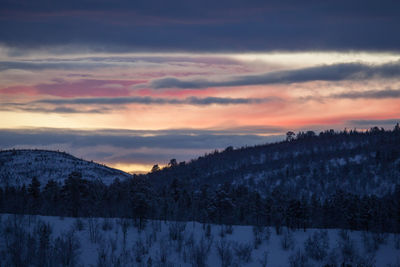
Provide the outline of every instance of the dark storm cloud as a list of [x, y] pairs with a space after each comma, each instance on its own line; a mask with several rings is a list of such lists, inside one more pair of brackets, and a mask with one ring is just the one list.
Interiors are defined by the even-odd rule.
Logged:
[[78, 0], [64, 1], [41, 0], [37, 1], [15, 1], [1, 0], [0, 5], [0, 42], [9, 46], [32, 47], [72, 44], [89, 46], [93, 49], [101, 51], [107, 50], [122, 51], [134, 50], [217, 51], [311, 50], [387, 50], [400, 51], [400, 36], [397, 32], [400, 25], [399, 1], [376, 1], [372, 0], [360, 1], [224, 1], [164, 1], [160, 0], [148, 1], [82, 1]]
[[[139, 131], [119, 130], [101, 132], [101, 130], [93, 131], [64, 130], [47, 128], [38, 129], [0, 129], [0, 147], [7, 148], [19, 146], [42, 146], [60, 144], [67, 144], [73, 148], [92, 147], [101, 145], [127, 149], [154, 148], [169, 149], [208, 149], [223, 148], [231, 145], [236, 146], [253, 145], [282, 139], [282, 136], [260, 136], [253, 134], [227, 134], [223, 131], [191, 130], [191, 134], [187, 134], [189, 130], [170, 130], [166, 132], [162, 131], [149, 131], [158, 135], [148, 136], [138, 135]], [[272, 129], [271, 132], [276, 132], [276, 129]]]
[[250, 85], [256, 85], [277, 84], [281, 83], [285, 84], [315, 81], [332, 81], [355, 80], [361, 80], [371, 78], [396, 78], [400, 77], [400, 61], [379, 65], [370, 65], [359, 63], [345, 63], [319, 66], [293, 70], [272, 72], [263, 74], [254, 75], [234, 76], [222, 81], [215, 81], [204, 79], [187, 80], [174, 78], [165, 78], [153, 80], [148, 86], [155, 89], [170, 88], [193, 89], [199, 89], [213, 87], [243, 86]]

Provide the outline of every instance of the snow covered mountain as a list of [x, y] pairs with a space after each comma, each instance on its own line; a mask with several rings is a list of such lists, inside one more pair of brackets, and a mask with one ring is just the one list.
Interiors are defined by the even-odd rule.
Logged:
[[5, 151], [0, 151], [0, 186], [13, 185], [29, 184], [32, 178], [36, 177], [43, 186], [51, 179], [55, 181], [61, 182], [65, 180], [71, 172], [80, 172], [83, 178], [89, 180], [100, 180], [106, 184], [111, 184], [116, 177], [122, 180], [132, 176], [122, 171], [105, 166], [97, 163], [91, 162], [77, 158], [64, 152], [41, 150], [7, 150]]

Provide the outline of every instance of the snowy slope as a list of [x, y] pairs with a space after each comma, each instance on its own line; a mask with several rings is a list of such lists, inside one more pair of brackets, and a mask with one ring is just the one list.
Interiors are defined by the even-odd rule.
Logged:
[[263, 196], [268, 196], [275, 190], [290, 192], [292, 196], [309, 196], [314, 195], [322, 200], [339, 190], [345, 192], [361, 196], [366, 195], [375, 195], [379, 197], [393, 192], [400, 183], [400, 131], [382, 131], [377, 133], [351, 133], [322, 134], [296, 140], [234, 149], [229, 147], [223, 151], [214, 151], [184, 164], [172, 165], [157, 172], [146, 174], [151, 182], [161, 188], [169, 184], [175, 179], [179, 179], [185, 183], [190, 182], [195, 188], [204, 185], [220, 186], [227, 184], [238, 186], [245, 186]]
[[[282, 245], [285, 234], [277, 235], [274, 228], [269, 228], [269, 238], [266, 234], [268, 228], [264, 228], [263, 237], [258, 247], [254, 248], [254, 235], [252, 226], [233, 226], [231, 234], [225, 233], [224, 237], [220, 236], [221, 230], [221, 225], [210, 225], [211, 234], [207, 237], [207, 228], [199, 223], [148, 221], [145, 228], [140, 231], [130, 219], [122, 219], [84, 218], [78, 219], [37, 216], [20, 216], [0, 214], [0, 232], [6, 234], [0, 236], [0, 262], [6, 263], [8, 253], [5, 244], [13, 240], [12, 228], [19, 224], [26, 232], [31, 234], [30, 241], [34, 243], [40, 240], [38, 230], [41, 222], [49, 223], [51, 227], [50, 243], [58, 237], [71, 232], [80, 245], [76, 250], [76, 262], [78, 266], [116, 266], [116, 261], [122, 266], [221, 266], [221, 259], [218, 249], [224, 243], [227, 247], [227, 256], [231, 257], [230, 263], [224, 266], [263, 266], [262, 264], [267, 254], [267, 266], [277, 267], [294, 266], [323, 266], [327, 264], [335, 264], [329, 266], [339, 266], [343, 260], [354, 265], [363, 262], [365, 266], [385, 267], [390, 266], [400, 266], [400, 235], [386, 234], [375, 249], [371, 249], [366, 246], [365, 238], [374, 239], [374, 234], [355, 231], [346, 233], [348, 237], [348, 242], [343, 242], [343, 233], [336, 229], [326, 230], [327, 239], [326, 255], [320, 260], [313, 260], [305, 249], [305, 241], [320, 229], [309, 229], [305, 232], [301, 230], [291, 232], [293, 242], [285, 250]], [[200, 244], [202, 239], [209, 251], [203, 254], [205, 265], [194, 264], [197, 258], [192, 256], [201, 254]], [[176, 240], [171, 239], [171, 230], [176, 226], [182, 227], [181, 237]], [[248, 259], [239, 255], [240, 246], [249, 246], [251, 251]], [[124, 243], [123, 226], [125, 220], [127, 224], [126, 238]], [[291, 261], [299, 264], [301, 259], [307, 261], [307, 265], [292, 265]], [[294, 258], [299, 251], [302, 257]], [[22, 247], [20, 256], [23, 256], [24, 249]], [[153, 265], [148, 265], [150, 257]], [[77, 227], [79, 219], [81, 228]]]
[[14, 185], [29, 184], [34, 176], [40, 181], [43, 187], [50, 179], [61, 182], [68, 177], [69, 174], [74, 171], [81, 172], [84, 179], [93, 180], [98, 179], [109, 185], [115, 178], [124, 179], [131, 176], [122, 171], [105, 166], [100, 164], [79, 159], [63, 152], [40, 150], [8, 150], [6, 151], [0, 151], [0, 186], [8, 185]]

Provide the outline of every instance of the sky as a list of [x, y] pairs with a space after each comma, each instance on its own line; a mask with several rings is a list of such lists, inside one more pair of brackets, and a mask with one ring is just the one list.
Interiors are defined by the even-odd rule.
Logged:
[[400, 1], [164, 1], [160, 0], [142, 1], [103, 0], [55, 1], [0, 0], [0, 149], [35, 148], [65, 151], [81, 158], [92, 160], [131, 172], [148, 172], [153, 164], [166, 165], [172, 157], [180, 161], [186, 161], [229, 146], [239, 147], [278, 141], [283, 139], [287, 131], [356, 129], [363, 130], [375, 126], [391, 129], [400, 119], [400, 26]]

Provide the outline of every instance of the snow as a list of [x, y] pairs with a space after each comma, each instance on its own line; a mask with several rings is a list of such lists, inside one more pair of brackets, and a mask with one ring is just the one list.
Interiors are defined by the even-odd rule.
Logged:
[[89, 180], [95, 180], [99, 179], [106, 184], [111, 184], [116, 177], [122, 180], [131, 176], [123, 171], [110, 168], [100, 164], [83, 160], [62, 152], [42, 150], [9, 150], [5, 151], [0, 151], [0, 186], [9, 185], [16, 185], [29, 184], [34, 177], [38, 178], [43, 188], [50, 179], [62, 183], [72, 171], [82, 172], [82, 178]]
[[[174, 266], [192, 266], [188, 255], [190, 238], [192, 235], [196, 243], [202, 239], [207, 240], [202, 223], [192, 222], [174, 222], [148, 221], [145, 228], [141, 231], [133, 225], [133, 220], [129, 220], [130, 224], [127, 231], [126, 246], [127, 256], [134, 263], [134, 250], [135, 242], [140, 240], [149, 248], [148, 253], [142, 259], [142, 263], [146, 263], [149, 256], [154, 264], [158, 260], [162, 244], [166, 244], [167, 260]], [[77, 219], [45, 216], [30, 216], [26, 215], [23, 219], [33, 221], [25, 228], [33, 230], [34, 222], [39, 220], [50, 223], [52, 227], [52, 239], [74, 228], [81, 245], [79, 261], [84, 266], [92, 266], [97, 264], [99, 250], [103, 249], [110, 254], [112, 240], [117, 243], [115, 255], [119, 256], [123, 251], [123, 236], [120, 218], [108, 219], [100, 218], [90, 219], [98, 225], [99, 241], [91, 242], [87, 218], [81, 218], [85, 225], [84, 230], [78, 231], [74, 225]], [[268, 266], [281, 267], [289, 266], [289, 257], [299, 249], [304, 250], [303, 245], [306, 239], [319, 229], [298, 230], [293, 232], [294, 246], [286, 250], [282, 249], [281, 241], [284, 235], [277, 235], [274, 228], [270, 228], [270, 240], [263, 240], [261, 244], [257, 249], [253, 249], [250, 262], [241, 262], [239, 266], [260, 266], [259, 259], [261, 259], [265, 252], [268, 252]], [[376, 267], [385, 266], [399, 262], [400, 256], [400, 250], [395, 248], [394, 240], [395, 234], [388, 234], [387, 240], [379, 248], [375, 253]], [[254, 247], [253, 226], [233, 226], [232, 234], [225, 233], [223, 240], [235, 242], [239, 244], [249, 244]], [[226, 226], [216, 225], [211, 225], [211, 240], [213, 240], [207, 261], [208, 266], [220, 266], [221, 262], [215, 244], [220, 239], [221, 228], [226, 230]], [[176, 224], [184, 227], [182, 247], [179, 253], [178, 242], [171, 240], [169, 236], [169, 226]], [[353, 231], [348, 234], [353, 241], [360, 256], [367, 256], [362, 239], [363, 233], [359, 231]], [[340, 230], [330, 228], [327, 232], [329, 239], [329, 250], [338, 247], [338, 234]], [[112, 230], [102, 230], [104, 220], [111, 222]], [[2, 214], [0, 218], [3, 226], [7, 218], [14, 215]], [[0, 249], [4, 247], [4, 241], [0, 235]], [[311, 261], [316, 266], [322, 266], [322, 262]], [[186, 262], [183, 260], [186, 252]], [[151, 241], [155, 234], [155, 240]], [[234, 261], [239, 262], [235, 257]]]

